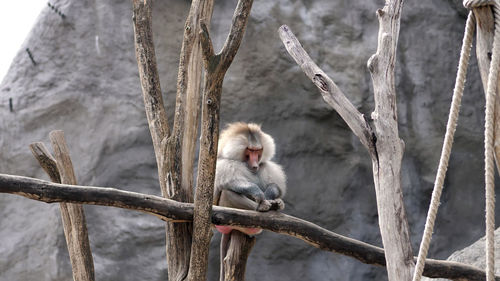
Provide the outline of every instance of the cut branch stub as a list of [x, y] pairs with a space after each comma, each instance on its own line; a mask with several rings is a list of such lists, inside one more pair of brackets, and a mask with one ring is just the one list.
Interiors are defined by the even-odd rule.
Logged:
[[[156, 196], [126, 191], [116, 188], [68, 185], [52, 183], [42, 180], [25, 177], [0, 174], [0, 193], [14, 194], [38, 201], [49, 203], [56, 203], [63, 202], [118, 207], [148, 213], [166, 221], [191, 221], [193, 217], [193, 204], [180, 202]], [[218, 225], [228, 225], [252, 228], [260, 228], [300, 239], [317, 248], [341, 254], [355, 258], [363, 263], [381, 266], [385, 266], [384, 249], [334, 233], [310, 222], [278, 212], [271, 212], [265, 213], [253, 211], [214, 206], [211, 218], [212, 223]], [[477, 281], [485, 279], [485, 272], [477, 267], [457, 262], [427, 259], [423, 275], [433, 278], [460, 279]], [[500, 281], [500, 276], [494, 279]]]
[[286, 49], [290, 55], [296, 62], [300, 66], [302, 70], [312, 81], [319, 89], [325, 102], [329, 104], [343, 119], [369, 152], [372, 158], [376, 158], [375, 141], [372, 129], [362, 113], [361, 114], [347, 98], [343, 92], [338, 87], [333, 80], [330, 79], [326, 73], [318, 67], [303, 48], [298, 40], [288, 26], [282, 25], [278, 30], [280, 38], [284, 44]]
[[54, 158], [50, 153], [46, 147], [42, 142], [38, 142], [30, 144], [30, 149], [33, 155], [38, 162], [42, 168], [47, 174], [52, 181], [56, 183], [61, 183], [59, 171], [57, 168], [56, 160]]

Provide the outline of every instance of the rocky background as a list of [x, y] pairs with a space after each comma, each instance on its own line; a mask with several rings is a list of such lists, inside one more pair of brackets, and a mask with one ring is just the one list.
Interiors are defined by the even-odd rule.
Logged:
[[[370, 160], [367, 153], [339, 116], [324, 103], [317, 90], [287, 54], [277, 34], [280, 24], [289, 25], [311, 56], [337, 83], [359, 110], [369, 116], [373, 107], [373, 92], [366, 62], [376, 49], [378, 26], [375, 10], [383, 6], [384, 1], [318, 0], [255, 0], [243, 43], [225, 79], [222, 104], [222, 125], [234, 121], [250, 121], [261, 123], [264, 130], [274, 136], [277, 144], [277, 161], [282, 163], [288, 175], [287, 213], [310, 221], [343, 235], [381, 246]], [[159, 195], [155, 161], [143, 105], [134, 50], [131, 1], [109, 0], [59, 0], [50, 2], [66, 15], [64, 19], [47, 7], [42, 11], [36, 24], [13, 62], [9, 72], [0, 85], [0, 172], [47, 179], [27, 148], [31, 142], [42, 141], [48, 144], [48, 133], [55, 129], [64, 129], [79, 183], [83, 185], [111, 186], [144, 193]], [[400, 134], [406, 145], [402, 176], [404, 193], [414, 250], [418, 248], [438, 161], [453, 87], [466, 14], [459, 0], [441, 1], [406, 1], [403, 11], [396, 69]], [[473, 57], [449, 169], [429, 256], [442, 259], [479, 239], [484, 234], [483, 125], [484, 96], [476, 61]], [[50, 205], [11, 195], [0, 194], [0, 280], [71, 280], [71, 271], [57, 205]], [[113, 208], [85, 206], [97, 280], [166, 280], [164, 224], [156, 218], [140, 213]], [[351, 258], [316, 249], [297, 239], [266, 232], [260, 235], [248, 262], [246, 280], [386, 280], [385, 269], [362, 264]], [[187, 0], [156, 1], [153, 13], [156, 51], [167, 109], [172, 116], [179, 54], [184, 22], [191, 3]], [[215, 47], [220, 48], [228, 31], [236, 0], [216, 1], [212, 25]], [[220, 235], [215, 235], [212, 243], [209, 280], [218, 280], [218, 246]], [[30, 62], [26, 49], [30, 49], [37, 64]], [[9, 99], [13, 100], [13, 112], [9, 108]]]

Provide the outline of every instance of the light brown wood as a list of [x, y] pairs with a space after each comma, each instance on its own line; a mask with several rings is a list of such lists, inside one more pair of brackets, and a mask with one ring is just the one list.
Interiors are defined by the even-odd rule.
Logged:
[[[239, 231], [233, 230], [231, 233], [227, 254], [224, 260], [224, 273], [223, 280], [228, 281], [244, 281], [245, 277], [246, 263], [251, 250], [255, 244], [256, 240], [256, 237], [251, 237]], [[240, 266], [233, 266], [238, 265]]]
[[386, 257], [388, 276], [389, 281], [411, 281], [415, 265], [409, 235], [409, 229], [403, 199], [400, 174], [404, 147], [404, 142], [399, 138], [397, 118], [397, 110], [394, 69], [396, 62], [396, 55], [399, 32], [401, 11], [403, 4], [403, 0], [387, 0], [384, 8], [377, 11], [379, 22], [378, 51], [369, 59], [368, 64], [372, 79], [374, 91], [375, 110], [372, 114], [373, 123], [377, 140], [376, 144], [377, 158], [373, 163], [373, 171], [379, 218], [379, 223], [383, 244], [386, 251]]
[[50, 153], [46, 147], [42, 142], [38, 142], [30, 144], [30, 149], [33, 155], [38, 162], [42, 168], [47, 174], [52, 181], [56, 183], [60, 183], [61, 181], [59, 171], [57, 168], [56, 160], [54, 158]]
[[368, 150], [371, 156], [376, 194], [380, 228], [383, 244], [387, 252], [386, 260], [389, 280], [411, 280], [414, 267], [413, 257], [409, 235], [409, 228], [404, 207], [400, 175], [404, 144], [398, 134], [397, 111], [394, 68], [396, 59], [396, 54], [402, 4], [401, 0], [387, 0], [384, 8], [377, 11], [379, 22], [379, 32], [377, 52], [369, 59], [368, 64], [372, 79], [374, 91], [375, 109], [371, 115], [373, 122], [373, 130], [362, 114], [358, 112], [332, 80], [317, 66], [303, 49], [299, 42], [287, 26], [282, 26], [279, 30], [280, 36], [287, 50], [306, 74], [320, 90], [325, 101], [332, 106], [346, 122], [354, 133]]
[[[193, 232], [190, 267], [188, 278], [189, 281], [205, 280], [208, 262], [209, 243], [212, 236], [210, 219], [212, 206], [219, 131], [219, 124], [220, 104], [223, 80], [226, 72], [233, 60], [239, 47], [244, 34], [249, 14], [254, 0], [239, 0], [234, 13], [230, 30], [223, 48], [219, 54], [214, 54], [213, 48], [207, 26], [205, 22], [200, 23], [201, 32], [200, 32], [204, 63], [206, 72], [202, 108], [200, 147], [196, 191], [194, 205]], [[239, 266], [237, 263], [232, 266]]]
[[152, 138], [159, 172], [160, 184], [162, 188], [162, 192], [166, 193], [166, 174], [161, 165], [162, 150], [160, 149], [162, 141], [169, 135], [169, 129], [167, 117], [164, 106], [157, 66], [153, 38], [151, 13], [151, 0], [133, 0], [133, 19], [134, 27], [135, 49], [144, 101], [148, 123]]
[[[201, 93], [200, 88], [203, 68], [199, 35], [199, 22], [201, 18], [210, 22], [213, 9], [213, 0], [193, 0], [185, 25], [183, 40], [180, 57], [177, 85], [177, 91], [175, 115], [172, 134], [168, 140], [165, 165], [171, 176], [170, 198], [185, 202], [193, 202], [193, 171], [195, 155], [195, 149], [198, 133]], [[191, 239], [192, 223], [174, 224], [167, 223], [167, 232], [177, 236], [181, 235], [185, 237], [179, 245], [180, 238], [171, 239], [167, 234], [167, 252], [178, 254], [169, 255], [168, 263], [177, 265], [175, 276], [169, 276], [169, 280], [185, 280], [191, 269]]]
[[[73, 277], [74, 281], [91, 281], [95, 280], [94, 273], [94, 265], [91, 251], [83, 206], [79, 204], [65, 203], [63, 201], [60, 205], [64, 231], [71, 263], [72, 267]], [[55, 155], [55, 162], [46, 162], [42, 166], [50, 164], [56, 164], [60, 177], [60, 182], [64, 184], [75, 185], [77, 184], [75, 175], [69, 152], [64, 136], [63, 131], [51, 131], [49, 135]], [[44, 153], [47, 159], [52, 158], [46, 149], [42, 148], [41, 153]], [[49, 170], [53, 170], [56, 168], [52, 166]]]
[[298, 40], [288, 26], [284, 25], [278, 29], [279, 35], [287, 50], [290, 55], [301, 68], [308, 78], [315, 84], [322, 94], [324, 101], [337, 111], [353, 132], [358, 137], [365, 148], [369, 150], [371, 155], [375, 155], [375, 141], [373, 132], [368, 122], [363, 114], [358, 111], [332, 79], [322, 70], [318, 67], [303, 48]]
[[[193, 204], [180, 202], [156, 196], [121, 190], [116, 188], [68, 185], [52, 183], [42, 180], [25, 177], [0, 174], [0, 193], [16, 194], [30, 199], [48, 203], [57, 203], [61, 202], [87, 204], [116, 207], [145, 212], [166, 221], [191, 221], [193, 217]], [[218, 225], [229, 225], [254, 228], [256, 227], [301, 239], [314, 247], [352, 257], [364, 263], [380, 266], [386, 265], [383, 249], [366, 243], [331, 232], [312, 223], [298, 218], [277, 212], [260, 212], [214, 206], [211, 218], [212, 223]], [[461, 279], [472, 280], [485, 280], [485, 272], [477, 267], [456, 262], [427, 259], [424, 271], [425, 276], [433, 278], [443, 278], [457, 280]], [[500, 276], [495, 279], [500, 281]]]
[[183, 41], [180, 58], [177, 85], [176, 112], [179, 113], [175, 116], [173, 132], [174, 136], [182, 136], [181, 143], [181, 156], [180, 163], [182, 164], [181, 171], [182, 178], [181, 181], [182, 190], [186, 193], [192, 203], [193, 197], [193, 176], [195, 153], [195, 147], [198, 135], [198, 129], [200, 121], [201, 85], [203, 70], [203, 62], [200, 41], [200, 21], [203, 20], [209, 26], [213, 10], [214, 0], [193, 0], [185, 25]]
[[[485, 95], [486, 95], [488, 77], [492, 53], [494, 32], [494, 18], [492, 6], [483, 6], [472, 9], [476, 22], [476, 55], [478, 62], [481, 78]], [[500, 99], [498, 92], [500, 88], [500, 78], [497, 83], [497, 92], [495, 100], [494, 119], [494, 148], [497, 171], [500, 173]]]
[[[188, 170], [193, 161], [182, 157], [182, 146], [189, 150], [193, 146], [191, 138], [183, 144], [184, 126], [185, 105], [182, 101], [185, 97], [191, 72], [183, 74], [185, 70], [182, 66], [189, 64], [190, 50], [186, 49], [186, 45], [183, 41], [183, 48], [181, 52], [181, 72], [178, 84], [184, 87], [178, 90], [177, 102], [174, 124], [174, 134], [170, 135], [170, 131], [162, 96], [153, 42], [152, 19], [152, 0], [133, 0], [133, 14], [135, 47], [146, 113], [158, 167], [158, 172], [161, 190], [164, 197], [187, 202], [192, 201], [192, 194], [189, 177], [193, 174], [188, 174], [185, 181], [187, 185], [182, 188], [182, 170], [185, 163]], [[185, 281], [189, 269], [192, 223], [178, 223], [166, 222], [166, 253], [168, 269], [168, 279], [172, 281]], [[190, 96], [186, 107], [195, 106], [191, 103], [197, 98]], [[194, 132], [189, 131], [187, 137], [193, 138], [189, 134], [196, 134], [196, 128]], [[185, 155], [189, 158], [189, 152]], [[196, 123], [195, 119], [190, 121]]]

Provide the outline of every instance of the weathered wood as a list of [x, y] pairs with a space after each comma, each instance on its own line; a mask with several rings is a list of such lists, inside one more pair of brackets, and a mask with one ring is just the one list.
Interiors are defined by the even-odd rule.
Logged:
[[[256, 237], [251, 237], [239, 231], [233, 230], [231, 233], [227, 254], [224, 260], [224, 273], [223, 280], [230, 281], [245, 281], [245, 275], [246, 263], [251, 250], [255, 244], [256, 240]], [[240, 264], [240, 266], [233, 266], [236, 264]]]
[[[474, 16], [476, 20], [476, 55], [478, 62], [483, 88], [486, 96], [488, 76], [490, 66], [493, 44], [494, 30], [494, 19], [492, 6], [483, 6], [481, 7], [473, 8]], [[494, 148], [497, 171], [500, 173], [500, 99], [498, 92], [500, 88], [500, 80], [498, 80], [497, 89], [497, 94], [495, 99], [494, 120]]]
[[60, 183], [61, 181], [59, 171], [57, 167], [56, 161], [42, 142], [31, 143], [29, 147], [32, 153], [35, 158], [38, 162], [42, 168], [53, 182]]
[[389, 281], [411, 281], [415, 265], [409, 235], [409, 229], [403, 199], [400, 174], [404, 147], [404, 142], [399, 138], [397, 118], [397, 110], [394, 69], [396, 61], [396, 55], [400, 24], [400, 17], [403, 4], [403, 0], [387, 0], [384, 8], [377, 11], [379, 21], [378, 50], [368, 61], [368, 67], [370, 71], [373, 83], [375, 108], [372, 117], [375, 130], [377, 158], [372, 160], [380, 228], [383, 244], [387, 253], [386, 257], [388, 276]]
[[[168, 189], [169, 193], [169, 198], [184, 202], [193, 202], [193, 171], [195, 156], [195, 148], [198, 130], [201, 97], [200, 88], [202, 73], [202, 64], [201, 47], [199, 41], [199, 25], [200, 17], [210, 22], [213, 9], [213, 0], [194, 0], [192, 4], [185, 25], [184, 34], [180, 57], [178, 77], [175, 115], [172, 133], [168, 140], [164, 163], [171, 176]], [[167, 223], [167, 252], [174, 253], [168, 255], [168, 264], [175, 264], [175, 272], [169, 269], [169, 280], [185, 280], [191, 267], [190, 262], [192, 223], [176, 224]], [[172, 235], [179, 237], [171, 240]]]
[[[79, 204], [66, 203], [62, 202], [60, 207], [65, 235], [70, 259], [72, 267], [73, 277], [75, 281], [85, 280], [86, 281], [94, 280], [94, 265], [91, 251], [83, 206]], [[64, 184], [76, 185], [77, 183], [73, 167], [65, 139], [62, 131], [51, 131], [49, 135], [55, 155], [55, 162], [45, 162], [44, 165], [52, 164], [56, 164], [60, 177], [60, 182]], [[42, 153], [47, 154], [46, 158], [51, 159], [46, 149]], [[49, 170], [53, 170], [56, 168], [52, 166]]]
[[169, 127], [162, 96], [153, 40], [151, 12], [151, 0], [133, 0], [133, 16], [136, 58], [138, 63], [139, 74], [142, 90], [148, 123], [152, 138], [159, 172], [160, 184], [162, 188], [162, 192], [166, 193], [166, 175], [160, 164], [162, 163], [161, 158], [163, 156], [161, 148], [161, 143], [169, 134]]
[[[61, 202], [108, 206], [140, 211], [151, 214], [165, 221], [191, 221], [193, 217], [193, 204], [180, 202], [156, 196], [126, 191], [114, 188], [69, 185], [53, 183], [47, 181], [25, 177], [0, 174], [0, 193], [16, 194], [31, 199], [48, 203], [57, 203]], [[327, 230], [307, 221], [277, 212], [260, 212], [214, 206], [211, 218], [212, 223], [218, 225], [229, 225], [253, 228], [257, 227], [303, 240], [313, 246], [323, 250], [337, 253], [352, 257], [364, 263], [381, 266], [386, 264], [383, 249], [354, 239], [348, 238]], [[456, 262], [427, 259], [424, 275], [433, 278], [438, 278], [476, 280], [485, 280], [485, 272], [477, 267]], [[500, 277], [495, 278], [500, 281]]]
[[353, 132], [360, 140], [363, 145], [369, 150], [371, 155], [376, 155], [374, 134], [368, 122], [363, 114], [358, 111], [341, 90], [329, 76], [315, 64], [288, 26], [282, 25], [278, 31], [279, 35], [289, 54], [301, 68], [306, 75], [317, 87], [320, 91], [325, 102], [331, 106], [344, 120]]
[[[182, 168], [185, 163], [188, 170], [193, 160], [188, 160], [182, 157], [182, 145], [191, 150], [193, 140], [183, 143], [185, 124], [183, 123], [185, 111], [183, 100], [186, 88], [179, 89], [174, 124], [174, 134], [170, 135], [170, 131], [163, 101], [158, 72], [153, 41], [152, 22], [152, 0], [133, 0], [133, 19], [134, 25], [135, 47], [146, 113], [157, 162], [160, 187], [164, 197], [187, 202], [192, 201], [192, 193], [189, 179], [192, 174], [186, 176], [186, 187], [182, 189]], [[174, 281], [184, 281], [188, 273], [190, 255], [192, 223], [176, 223], [166, 222], [166, 253], [168, 269], [168, 279]], [[183, 49], [181, 53], [181, 65], [190, 64], [185, 58], [190, 56], [189, 50]], [[187, 76], [192, 73], [179, 74], [183, 80], [177, 83], [187, 87], [189, 80]], [[189, 131], [186, 137], [193, 137], [192, 133], [196, 134], [196, 128], [195, 132]], [[194, 106], [188, 100], [187, 106]], [[190, 97], [191, 101], [197, 97]], [[186, 157], [190, 155], [188, 150]], [[181, 73], [185, 71], [180, 68]], [[196, 122], [194, 119], [189, 122]]]
[[232, 26], [220, 54], [213, 55], [213, 47], [210, 41], [210, 36], [205, 22], [200, 23], [201, 32], [199, 33], [203, 52], [204, 63], [206, 71], [204, 92], [202, 103], [202, 112], [200, 146], [196, 191], [194, 203], [193, 234], [189, 275], [188, 280], [192, 281], [205, 280], [208, 262], [209, 245], [212, 234], [210, 227], [210, 219], [212, 206], [218, 143], [220, 104], [223, 80], [226, 72], [233, 60], [240, 45], [246, 26], [253, 0], [239, 0], [232, 19]]
[[203, 69], [203, 62], [200, 41], [200, 21], [203, 20], [209, 25], [211, 20], [214, 2], [213, 0], [193, 0], [185, 25], [183, 41], [181, 51], [177, 84], [176, 112], [173, 129], [173, 135], [183, 138], [175, 143], [182, 146], [175, 148], [181, 151], [179, 160], [182, 165], [180, 173], [182, 177], [180, 186], [190, 200], [185, 202], [192, 202], [193, 198], [193, 173], [195, 154], [195, 149], [198, 133], [200, 111], [201, 93], [201, 84]]
[[279, 29], [280, 36], [287, 50], [306, 74], [320, 90], [326, 102], [337, 111], [368, 150], [371, 155], [379, 218], [379, 222], [383, 243], [388, 253], [387, 258], [389, 280], [411, 280], [414, 265], [408, 227], [402, 194], [400, 174], [404, 145], [398, 134], [397, 114], [394, 70], [402, 4], [401, 0], [386, 1], [385, 7], [377, 11], [380, 25], [377, 52], [368, 60], [368, 65], [372, 78], [374, 90], [375, 109], [371, 116], [373, 120], [374, 130], [370, 126], [362, 114], [358, 112], [332, 80], [315, 64], [304, 50], [297, 39], [286, 25]]

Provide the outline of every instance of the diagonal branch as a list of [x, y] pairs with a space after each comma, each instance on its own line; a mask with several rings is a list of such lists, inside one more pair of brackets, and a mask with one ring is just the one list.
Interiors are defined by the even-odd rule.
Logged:
[[162, 191], [166, 195], [166, 173], [163, 171], [161, 158], [163, 154], [161, 142], [169, 135], [169, 128], [161, 91], [160, 83], [153, 41], [152, 23], [151, 14], [151, 0], [133, 0], [133, 16], [136, 58], [138, 63], [139, 73], [146, 113], [155, 151]]
[[[9, 193], [48, 203], [57, 203], [61, 202], [108, 206], [140, 211], [154, 215], [165, 221], [191, 221], [193, 217], [193, 204], [180, 202], [156, 196], [121, 190], [114, 188], [69, 185], [52, 183], [37, 179], [25, 177], [0, 174], [0, 193]], [[334, 233], [310, 222], [291, 216], [276, 212], [260, 212], [214, 206], [211, 218], [211, 223], [219, 225], [232, 225], [246, 227], [257, 227], [303, 240], [313, 246], [323, 250], [333, 252], [352, 257], [364, 263], [380, 266], [385, 266], [384, 249]], [[476, 281], [485, 280], [485, 272], [476, 267], [462, 263], [427, 259], [425, 268], [424, 275], [432, 278], [463, 279]], [[500, 281], [500, 276], [494, 279]]]
[[301, 44], [288, 26], [282, 25], [278, 30], [280, 37], [288, 52], [305, 73], [319, 89], [324, 99], [344, 120], [361, 142], [368, 150], [372, 157], [376, 158], [375, 143], [373, 132], [364, 115], [359, 112], [335, 83], [314, 62], [303, 48]]
[[222, 60], [223, 68], [227, 70], [231, 64], [238, 50], [245, 32], [248, 19], [253, 2], [253, 0], [239, 0], [232, 18], [231, 28], [225, 42], [223, 47], [220, 53]]

